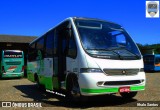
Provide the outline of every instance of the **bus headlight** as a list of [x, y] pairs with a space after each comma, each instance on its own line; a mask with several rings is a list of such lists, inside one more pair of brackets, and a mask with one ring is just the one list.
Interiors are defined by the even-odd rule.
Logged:
[[80, 73], [103, 73], [103, 71], [99, 68], [81, 68], [80, 71]]

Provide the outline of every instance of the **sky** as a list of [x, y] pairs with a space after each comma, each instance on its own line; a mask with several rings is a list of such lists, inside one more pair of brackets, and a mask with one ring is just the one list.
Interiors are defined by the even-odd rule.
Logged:
[[82, 17], [97, 18], [117, 23], [123, 26], [134, 40], [136, 43], [147, 44], [155, 44], [160, 43], [160, 18], [146, 18], [145, 14], [146, 10], [145, 3], [146, 5], [146, 0], [0, 0], [0, 34], [15, 35], [36, 36], [40, 36], [50, 29], [65, 19], [69, 17], [75, 17], [73, 16]]

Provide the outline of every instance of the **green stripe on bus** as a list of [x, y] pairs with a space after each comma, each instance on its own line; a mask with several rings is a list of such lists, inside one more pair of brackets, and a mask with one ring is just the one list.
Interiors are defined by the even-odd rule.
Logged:
[[91, 93], [100, 93], [113, 92], [117, 92], [118, 90], [118, 88], [112, 88], [98, 89], [86, 89], [82, 88], [81, 90], [82, 92]]
[[[107, 88], [103, 89], [105, 88], [101, 89], [88, 89], [82, 88], [81, 91], [87, 93], [105, 93], [118, 92], [119, 88]], [[133, 91], [144, 90], [145, 88], [145, 86], [131, 86], [131, 91]]]
[[45, 77], [44, 80], [45, 85], [46, 89], [53, 90], [53, 86], [52, 77]]
[[142, 90], [146, 89], [145, 88], [145, 86], [131, 86], [131, 91]]
[[35, 82], [34, 78], [34, 74], [30, 72], [27, 72], [27, 76], [28, 80], [31, 80], [29, 81]]
[[54, 90], [53, 89], [52, 77], [46, 77], [42, 75], [40, 75], [39, 78], [40, 84], [46, 85], [45, 86], [45, 88], [50, 90]]

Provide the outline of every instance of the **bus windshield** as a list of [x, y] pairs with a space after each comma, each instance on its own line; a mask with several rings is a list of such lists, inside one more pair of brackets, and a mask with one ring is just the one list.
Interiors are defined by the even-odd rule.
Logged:
[[[120, 25], [112, 23], [102, 21], [88, 20], [84, 20], [76, 19], [75, 22], [77, 29], [77, 30], [79, 33], [79, 34], [83, 47], [87, 53], [93, 56], [101, 57], [105, 58], [127, 59], [140, 59], [141, 57], [141, 55], [137, 47], [133, 41], [127, 33]], [[106, 56], [108, 57], [105, 57]]]
[[14, 50], [15, 51], [11, 50], [5, 50], [4, 53], [4, 58], [22, 58], [22, 51]]

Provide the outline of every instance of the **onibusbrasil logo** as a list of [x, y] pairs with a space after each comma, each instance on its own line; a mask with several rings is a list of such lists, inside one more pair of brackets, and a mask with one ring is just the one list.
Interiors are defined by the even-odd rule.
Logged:
[[159, 1], [146, 1], [146, 17], [149, 18], [159, 18]]

